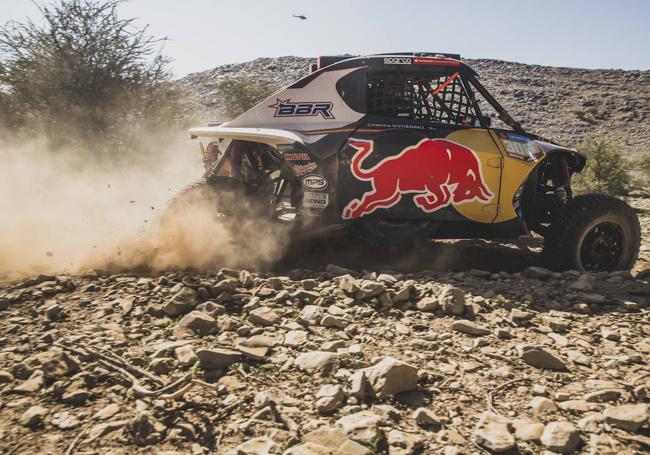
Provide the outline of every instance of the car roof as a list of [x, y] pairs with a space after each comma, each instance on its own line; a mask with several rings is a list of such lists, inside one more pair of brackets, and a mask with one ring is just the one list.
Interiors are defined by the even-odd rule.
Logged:
[[424, 52], [393, 52], [391, 53], [372, 54], [356, 56], [347, 55], [339, 56], [322, 56], [318, 58], [315, 66], [314, 71], [342, 69], [358, 66], [365, 66], [394, 68], [403, 67], [407, 65], [418, 67], [428, 67], [432, 68], [441, 67], [457, 67], [461, 72], [476, 75], [476, 72], [468, 65], [462, 62], [459, 54]]

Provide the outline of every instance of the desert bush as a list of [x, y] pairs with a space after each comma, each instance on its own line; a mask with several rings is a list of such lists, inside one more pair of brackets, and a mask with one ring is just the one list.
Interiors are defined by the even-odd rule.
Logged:
[[622, 155], [619, 147], [613, 142], [591, 138], [586, 140], [578, 150], [586, 154], [588, 159], [587, 167], [576, 178], [575, 187], [578, 192], [601, 192], [619, 196], [627, 195], [633, 188], [633, 179], [630, 173], [629, 164]]
[[38, 5], [43, 21], [10, 22], [0, 27], [0, 103], [12, 106], [10, 117], [5, 122], [28, 129], [31, 135], [37, 130], [44, 133], [54, 148], [72, 143], [85, 147], [95, 155], [104, 152], [113, 156], [120, 151], [128, 151], [143, 132], [167, 123], [180, 114], [180, 95], [172, 85], [167, 67], [169, 62], [159, 51], [164, 40], [149, 36], [146, 27], [138, 28], [132, 19], [120, 18], [117, 11], [121, 0], [58, 0], [46, 6]]
[[238, 79], [226, 78], [218, 84], [218, 88], [223, 97], [225, 114], [231, 119], [246, 111], [276, 91], [277, 87], [273, 85], [265, 85], [249, 79]]

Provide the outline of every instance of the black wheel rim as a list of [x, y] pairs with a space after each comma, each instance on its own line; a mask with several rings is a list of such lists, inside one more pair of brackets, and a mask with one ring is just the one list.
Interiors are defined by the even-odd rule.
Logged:
[[601, 271], [614, 270], [619, 263], [623, 248], [624, 237], [621, 228], [613, 223], [605, 222], [596, 225], [585, 236], [580, 249], [580, 257], [583, 268], [588, 271]]

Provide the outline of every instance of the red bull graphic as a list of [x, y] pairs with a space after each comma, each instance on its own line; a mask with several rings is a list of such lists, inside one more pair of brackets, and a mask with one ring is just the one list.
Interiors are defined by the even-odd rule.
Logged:
[[404, 194], [416, 194], [413, 198], [414, 204], [427, 214], [451, 205], [457, 205], [472, 201], [490, 202], [494, 195], [484, 181], [479, 158], [474, 151], [464, 146], [445, 139], [424, 139], [415, 145], [406, 148], [397, 155], [386, 158], [370, 169], [361, 169], [361, 163], [373, 152], [374, 142], [369, 140], [349, 139], [349, 144], [358, 151], [353, 156], [350, 167], [353, 175], [359, 180], [371, 182], [372, 189], [363, 194], [361, 200], [356, 199], [349, 202], [342, 212], [343, 219], [352, 219], [367, 215], [381, 208], [387, 209], [397, 204]]

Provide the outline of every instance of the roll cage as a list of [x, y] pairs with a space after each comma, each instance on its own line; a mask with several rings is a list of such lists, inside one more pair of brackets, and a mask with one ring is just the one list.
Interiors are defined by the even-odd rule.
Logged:
[[526, 133], [520, 123], [516, 121], [479, 81], [477, 73], [468, 65], [460, 61], [460, 56], [456, 54], [412, 53], [399, 54], [381, 54], [362, 57], [321, 57], [316, 65], [311, 67], [313, 73], [297, 82], [296, 86], [302, 85], [323, 72], [356, 67], [367, 68], [366, 83], [357, 97], [363, 97], [366, 101], [365, 105], [341, 93], [342, 97], [352, 106], [363, 106], [367, 115], [383, 115], [427, 122], [463, 125], [469, 125], [468, 121], [472, 121], [472, 126], [492, 127], [491, 118], [484, 113], [477, 98], [477, 92], [489, 104], [503, 123], [518, 133]]

